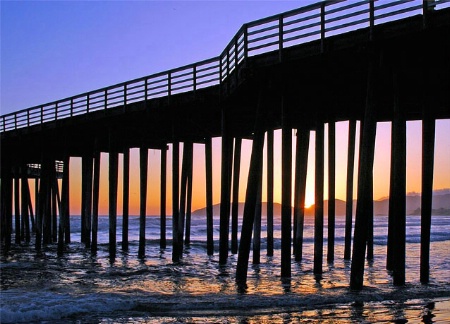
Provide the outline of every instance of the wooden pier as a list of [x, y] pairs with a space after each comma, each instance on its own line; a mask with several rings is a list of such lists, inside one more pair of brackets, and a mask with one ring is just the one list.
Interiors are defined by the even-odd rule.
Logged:
[[[328, 124], [328, 246], [326, 260], [331, 264], [338, 256], [334, 254], [335, 188], [335, 122], [349, 121], [345, 244], [344, 259], [351, 260], [350, 288], [358, 290], [363, 287], [365, 258], [373, 258], [373, 164], [377, 122], [392, 121], [392, 139], [388, 246], [386, 267], [393, 271], [394, 285], [405, 285], [406, 120], [423, 120], [421, 265], [421, 282], [428, 282], [435, 120], [450, 117], [450, 8], [440, 8], [446, 1], [387, 1], [379, 4], [375, 1], [323, 1], [312, 5], [244, 24], [218, 57], [5, 115], [0, 116], [1, 155], [1, 241], [3, 253], [7, 254], [12, 245], [30, 241], [33, 234], [37, 253], [45, 245], [58, 243], [58, 254], [63, 254], [70, 240], [69, 203], [69, 165], [71, 157], [82, 157], [82, 243], [95, 254], [97, 250], [100, 162], [100, 153], [109, 153], [109, 255], [114, 260], [116, 253], [118, 177], [123, 176], [123, 228], [121, 248], [128, 251], [130, 148], [139, 148], [140, 208], [139, 258], [145, 258], [148, 172], [148, 149], [160, 150], [161, 172], [160, 247], [166, 249], [166, 190], [167, 172], [172, 172], [172, 260], [177, 263], [183, 256], [184, 245], [190, 243], [190, 221], [193, 175], [193, 143], [205, 146], [207, 254], [214, 254], [213, 225], [212, 138], [221, 137], [221, 167], [219, 263], [226, 264], [230, 253], [238, 253], [236, 280], [245, 284], [253, 238], [253, 263], [260, 262], [261, 200], [267, 199], [267, 255], [273, 255], [273, 201], [274, 171], [273, 132], [280, 128], [282, 133], [282, 157], [281, 276], [290, 278], [292, 258], [300, 262], [302, 258], [305, 189], [310, 131], [315, 132], [315, 184], [314, 275], [322, 275], [324, 251], [324, 126]], [[242, 139], [252, 139], [252, 148], [241, 234], [239, 238], [237, 212]], [[352, 209], [356, 121], [361, 121], [356, 216]], [[262, 196], [263, 146], [267, 146], [267, 198]], [[27, 180], [36, 177], [36, 198], [32, 200]], [[296, 134], [295, 162], [292, 166], [292, 133]], [[119, 155], [123, 155], [123, 168], [119, 170]], [[171, 170], [166, 169], [168, 157], [172, 162]], [[166, 156], [169, 146], [173, 156]]]

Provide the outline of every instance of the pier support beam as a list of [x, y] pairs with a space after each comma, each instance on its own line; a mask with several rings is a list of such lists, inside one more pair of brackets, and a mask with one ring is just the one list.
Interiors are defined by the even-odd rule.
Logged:
[[92, 200], [93, 198], [92, 211], [92, 234], [91, 253], [94, 254], [96, 253], [98, 245], [98, 225], [99, 203], [100, 176], [100, 165], [101, 155], [100, 151], [96, 147], [94, 154], [94, 159], [93, 182], [93, 195]]
[[291, 202], [292, 196], [291, 192], [292, 180], [292, 129], [289, 123], [288, 105], [284, 96], [281, 97], [282, 121], [282, 198], [281, 233], [281, 278], [291, 278], [291, 216], [292, 207]]
[[127, 251], [129, 247], [129, 240], [128, 236], [129, 228], [129, 188], [130, 166], [130, 151], [127, 147], [123, 153], [123, 189], [122, 224], [122, 250]]
[[51, 227], [52, 219], [51, 197], [52, 195], [52, 184], [53, 178], [55, 174], [55, 162], [53, 158], [49, 158], [42, 172], [42, 177], [45, 177], [45, 195], [43, 195], [42, 201], [44, 205], [43, 209], [42, 226], [42, 230], [43, 238], [42, 240], [43, 244], [50, 244], [52, 241], [52, 225]]
[[274, 230], [273, 216], [274, 190], [274, 131], [271, 129], [267, 131], [267, 256], [273, 256], [274, 242], [273, 232]]
[[20, 244], [21, 240], [21, 227], [20, 229], [21, 221], [20, 200], [20, 168], [16, 167], [15, 171], [16, 169], [14, 180], [14, 194], [15, 226], [15, 242], [16, 244]]
[[167, 146], [161, 149], [161, 158], [160, 191], [160, 248], [165, 249], [167, 244], [166, 239], [166, 199], [167, 165]]
[[236, 281], [239, 286], [245, 287], [247, 277], [248, 265], [251, 243], [253, 226], [254, 226], [255, 211], [257, 202], [259, 178], [262, 173], [264, 140], [264, 126], [263, 117], [261, 109], [261, 98], [260, 96], [257, 109], [251, 156], [247, 184], [246, 195], [241, 232], [241, 236], [239, 244], [239, 250], [236, 271]]
[[255, 210], [254, 230], [253, 237], [253, 264], [260, 264], [261, 235], [262, 201], [262, 166], [261, 171], [258, 177], [257, 182], [258, 180], [257, 196]]
[[179, 226], [179, 142], [174, 141], [172, 148], [172, 248], [173, 246], [172, 255], [172, 261], [176, 262], [180, 261], [181, 256], [181, 252], [179, 249], [179, 238], [178, 234]]
[[393, 157], [393, 166], [392, 164], [394, 178], [391, 182], [393, 185], [392, 195], [393, 201], [393, 214], [391, 219], [394, 223], [392, 228], [394, 232], [392, 237], [394, 238], [392, 247], [393, 249], [393, 277], [394, 285], [405, 285], [405, 268], [406, 246], [406, 119], [404, 111], [400, 105], [399, 98], [399, 91], [398, 76], [394, 73], [394, 116], [392, 126], [393, 145], [391, 149], [391, 153]]
[[306, 182], [308, 162], [308, 155], [309, 145], [310, 131], [307, 127], [302, 127], [297, 130], [296, 151], [296, 159], [295, 182], [294, 189], [295, 187], [294, 210], [294, 224], [295, 228], [294, 241], [294, 246], [295, 260], [298, 262], [302, 261], [303, 247], [304, 212], [306, 189]]
[[190, 245], [191, 231], [191, 222], [192, 204], [193, 170], [193, 145], [194, 144], [190, 143], [190, 149], [188, 161], [187, 176], [187, 185], [186, 208], [185, 240], [183, 245], [188, 246]]
[[22, 163], [21, 184], [21, 212], [23, 228], [23, 232], [22, 239], [27, 243], [29, 243], [31, 238], [30, 232], [29, 209], [29, 200], [28, 202], [29, 189], [27, 173], [27, 165]]
[[353, 188], [354, 166], [355, 148], [356, 126], [356, 120], [350, 120], [349, 123], [348, 144], [347, 167], [347, 173], [346, 196], [346, 208], [345, 231], [344, 260], [350, 260], [351, 256], [351, 245], [353, 217]]
[[234, 152], [233, 173], [232, 203], [232, 209], [231, 213], [232, 217], [231, 244], [231, 253], [236, 254], [238, 250], [238, 220], [239, 198], [239, 184], [240, 170], [241, 150], [242, 138], [235, 138]]
[[109, 154], [109, 254], [110, 260], [114, 260], [116, 255], [116, 244], [117, 222], [117, 198], [118, 176], [118, 153], [113, 147]]
[[70, 241], [70, 232], [68, 236], [67, 233], [70, 228], [68, 224], [70, 220], [69, 217], [69, 171], [70, 157], [66, 154], [63, 159], [63, 174], [61, 190], [61, 207], [59, 227], [58, 248], [58, 255], [63, 255], [65, 248], [65, 244], [68, 244]]
[[[191, 203], [190, 201], [192, 197], [189, 197], [189, 186], [191, 190], [190, 194], [192, 195], [191, 178], [192, 174], [193, 142], [185, 142], [183, 148], [182, 170], [181, 173], [181, 184], [180, 197], [179, 234], [178, 232], [181, 255], [182, 256], [184, 241], [183, 236], [186, 228], [186, 234], [188, 231], [187, 227], [189, 226], [189, 237], [190, 235], [190, 213]], [[189, 213], [189, 222], [187, 217]]]
[[422, 185], [421, 208], [421, 239], [420, 262], [420, 279], [421, 283], [425, 284], [429, 282], [430, 237], [431, 225], [432, 204], [434, 160], [435, 124], [435, 119], [425, 114], [422, 124]]
[[371, 178], [370, 179], [371, 183], [369, 185], [370, 193], [368, 194], [371, 198], [371, 202], [368, 207], [367, 211], [368, 223], [367, 244], [367, 260], [369, 261], [373, 261], [374, 257], [374, 248], [373, 244], [374, 232], [374, 215], [373, 194], [373, 173]]
[[91, 248], [91, 235], [92, 213], [92, 189], [93, 161], [92, 154], [93, 153], [89, 152], [82, 157], [82, 228], [82, 240], [85, 244], [86, 248]]
[[212, 147], [211, 138], [205, 138], [205, 160], [206, 182], [206, 212], [207, 234], [207, 254], [212, 256], [214, 252], [213, 229], [213, 197], [212, 162]]
[[355, 223], [355, 229], [353, 245], [353, 252], [351, 268], [350, 288], [354, 290], [361, 290], [363, 286], [364, 268], [367, 241], [368, 223], [367, 211], [369, 207], [369, 204], [373, 204], [371, 194], [372, 190], [368, 187], [372, 184], [374, 154], [376, 130], [376, 124], [374, 104], [374, 84], [375, 80], [374, 65], [375, 65], [374, 58], [370, 58], [368, 73], [366, 103], [362, 129], [362, 134], [360, 143], [359, 162], [358, 187], [358, 193]]
[[140, 155], [140, 216], [139, 239], [138, 258], [145, 258], [145, 243], [146, 239], [145, 235], [146, 223], [146, 218], [147, 196], [147, 189], [148, 167], [148, 151], [147, 147], [141, 146], [139, 151]]
[[335, 171], [336, 167], [335, 156], [336, 156], [335, 149], [335, 122], [331, 121], [328, 125], [328, 230], [327, 253], [327, 262], [331, 264], [334, 260], [335, 229]]
[[3, 253], [6, 255], [9, 251], [11, 247], [12, 232], [12, 228], [13, 194], [13, 181], [10, 162], [2, 159], [1, 172], [1, 204], [1, 237], [2, 243], [4, 240], [4, 249]]
[[222, 107], [222, 146], [221, 183], [221, 192], [220, 215], [220, 225], [219, 248], [219, 264], [223, 265], [226, 264], [228, 258], [229, 240], [229, 231], [230, 209], [230, 173], [232, 161], [232, 148], [233, 144], [230, 136], [228, 133], [228, 117], [224, 107]]
[[323, 273], [322, 265], [323, 261], [323, 237], [324, 215], [323, 206], [324, 202], [323, 198], [324, 188], [324, 125], [319, 121], [316, 127], [315, 150], [315, 205], [314, 240], [314, 274], [318, 275]]

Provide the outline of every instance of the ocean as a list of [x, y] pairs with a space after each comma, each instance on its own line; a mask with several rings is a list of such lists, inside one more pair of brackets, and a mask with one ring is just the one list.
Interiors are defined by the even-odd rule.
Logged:
[[174, 264], [171, 258], [171, 219], [168, 217], [168, 248], [161, 250], [159, 246], [159, 217], [148, 216], [146, 230], [146, 258], [138, 259], [139, 217], [130, 217], [130, 246], [128, 252], [121, 252], [121, 217], [117, 222], [117, 255], [113, 261], [108, 258], [108, 217], [99, 217], [99, 251], [94, 257], [80, 242], [80, 217], [71, 216], [72, 241], [65, 255], [58, 258], [56, 244], [45, 246], [42, 255], [37, 255], [32, 244], [14, 245], [7, 257], [2, 256], [0, 265], [1, 275], [0, 323], [407, 323], [450, 323], [450, 216], [433, 216], [432, 223], [430, 270], [430, 284], [424, 285], [419, 282], [420, 240], [420, 216], [407, 216], [406, 286], [395, 287], [390, 273], [386, 268], [387, 216], [376, 216], [374, 220], [374, 260], [365, 264], [364, 290], [357, 292], [349, 290], [350, 262], [343, 260], [345, 217], [336, 217], [336, 235], [335, 260], [333, 264], [326, 264], [326, 227], [325, 231], [323, 274], [319, 277], [313, 274], [314, 219], [306, 217], [305, 224], [303, 258], [302, 263], [292, 262], [292, 277], [289, 281], [280, 277], [281, 223], [275, 218], [275, 249], [273, 257], [267, 257], [265, 247], [266, 227], [263, 219], [261, 261], [259, 265], [249, 265], [247, 286], [243, 291], [235, 285], [235, 270], [237, 255], [230, 254], [227, 265], [218, 265], [219, 219], [214, 217], [215, 255], [206, 256], [206, 218], [193, 215], [191, 234], [191, 245], [185, 249], [181, 262]]

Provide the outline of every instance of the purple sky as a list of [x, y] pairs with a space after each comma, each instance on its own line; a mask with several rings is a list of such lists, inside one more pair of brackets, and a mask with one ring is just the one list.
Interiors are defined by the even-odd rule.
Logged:
[[315, 2], [311, 0], [295, 1], [1, 1], [1, 115], [110, 85], [192, 63], [219, 55], [243, 23], [289, 10]]

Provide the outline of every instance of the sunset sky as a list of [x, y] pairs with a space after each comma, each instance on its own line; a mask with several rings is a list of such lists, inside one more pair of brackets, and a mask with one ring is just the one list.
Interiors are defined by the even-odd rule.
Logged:
[[[1, 1], [1, 90], [0, 113], [4, 114], [158, 72], [217, 56], [243, 23], [306, 5], [316, 1], [298, 1]], [[377, 130], [374, 177], [374, 199], [387, 197], [389, 190], [390, 138], [391, 123], [379, 123]], [[436, 144], [434, 189], [450, 188], [450, 120], [439, 120], [436, 124]], [[407, 192], [421, 192], [421, 122], [407, 122]], [[337, 165], [336, 195], [337, 199], [345, 199], [348, 122], [337, 123], [336, 150]], [[149, 150], [148, 215], [154, 215], [159, 213], [159, 189], [160, 151]], [[194, 193], [193, 210], [205, 206], [205, 190], [204, 145], [194, 145]], [[139, 214], [139, 180], [138, 151], [133, 148], [131, 157], [130, 214]], [[81, 164], [79, 158], [72, 158], [71, 163], [71, 214], [80, 214], [80, 198]], [[213, 141], [214, 204], [220, 202], [220, 138]], [[281, 202], [281, 160], [280, 131], [275, 133], [275, 201]], [[107, 154], [102, 154], [100, 214], [108, 214]], [[306, 206], [314, 202], [314, 131], [311, 135]], [[244, 139], [241, 177], [240, 200], [244, 201], [246, 179], [252, 142]], [[171, 175], [168, 171], [167, 208], [171, 214]], [[119, 215], [121, 212], [121, 169], [119, 169]], [[168, 154], [168, 169], [171, 170], [171, 148]], [[325, 183], [325, 200], [328, 187]], [[266, 195], [264, 186], [263, 199]]]

